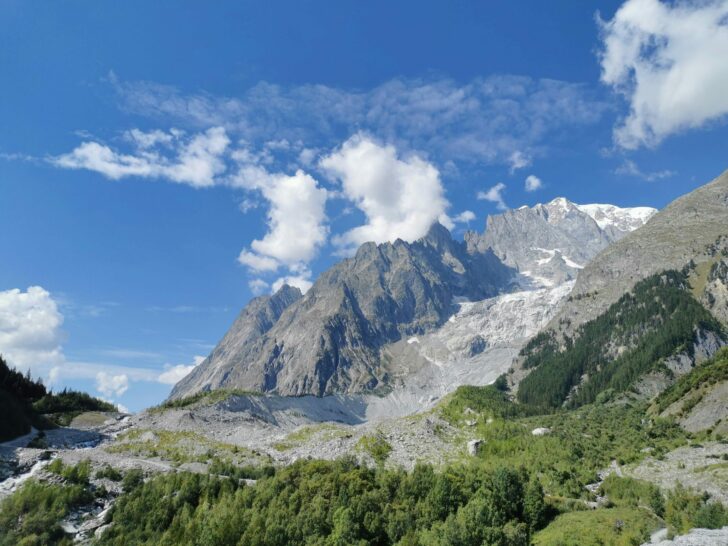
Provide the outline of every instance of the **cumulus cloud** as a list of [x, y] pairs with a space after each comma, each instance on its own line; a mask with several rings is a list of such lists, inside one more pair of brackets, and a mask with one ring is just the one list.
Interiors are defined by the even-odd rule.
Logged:
[[603, 82], [611, 86], [626, 97], [630, 105], [630, 113], [615, 130], [614, 137], [619, 146], [632, 149], [645, 145], [654, 146], [669, 135], [687, 129], [700, 127], [711, 121], [723, 118], [728, 112], [728, 0], [708, 0], [667, 3], [656, 0], [627, 0], [610, 21], [601, 21], [603, 47], [600, 56]]
[[216, 183], [215, 178], [227, 169], [223, 157], [230, 141], [223, 127], [213, 127], [205, 131], [187, 138], [182, 132], [173, 130], [167, 133], [158, 130], [146, 133], [135, 129], [125, 134], [134, 147], [132, 153], [121, 153], [104, 144], [93, 141], [84, 142], [69, 153], [50, 158], [50, 162], [61, 168], [91, 170], [99, 173], [108, 178], [115, 180], [126, 177], [161, 178], [195, 187], [209, 187]]
[[256, 296], [263, 294], [269, 287], [269, 283], [260, 278], [256, 278], [249, 281], [248, 286], [252, 293]]
[[221, 97], [208, 94], [185, 94], [173, 87], [149, 82], [126, 82], [112, 76], [111, 81], [125, 110], [171, 122], [199, 127], [222, 126], [251, 143], [285, 140], [304, 166], [312, 161], [315, 152], [299, 143], [305, 142], [320, 147], [331, 147], [343, 138], [359, 130], [363, 130], [397, 146], [401, 150], [423, 150], [444, 165], [448, 160], [507, 164], [516, 169], [528, 166], [531, 155], [541, 153], [556, 136], [599, 121], [608, 107], [588, 86], [576, 83], [509, 75], [496, 75], [461, 83], [448, 79], [393, 79], [367, 90], [350, 90], [322, 85], [282, 86], [261, 82], [238, 97]]
[[122, 396], [129, 389], [129, 377], [125, 374], [113, 375], [104, 371], [101, 371], [96, 374], [96, 389], [105, 396], [110, 398]]
[[282, 286], [286, 284], [290, 286], [298, 288], [304, 294], [310, 289], [313, 284], [310, 278], [310, 272], [306, 272], [301, 275], [292, 275], [279, 278], [271, 285], [271, 293], [277, 292]]
[[193, 363], [191, 364], [165, 365], [165, 371], [159, 375], [158, 380], [161, 383], [171, 385], [175, 385], [181, 380], [194, 370], [194, 368], [202, 363], [206, 357], [197, 355], [193, 359]]
[[351, 249], [365, 242], [372, 241], [380, 243], [400, 238], [406, 241], [413, 241], [425, 235], [430, 227], [448, 208], [438, 170], [431, 164], [417, 156], [399, 157], [394, 146], [380, 144], [364, 134], [358, 134], [348, 140], [337, 150], [321, 160], [320, 165], [333, 177], [341, 182], [343, 195], [366, 215], [366, 223], [334, 238], [334, 243], [341, 248]]
[[307, 174], [299, 170], [293, 175], [278, 174], [257, 178], [253, 187], [257, 188], [269, 204], [267, 219], [268, 230], [262, 239], [253, 240], [250, 246], [252, 250], [243, 249], [238, 258], [239, 262], [256, 272], [277, 270], [282, 264], [294, 270], [299, 270], [316, 255], [317, 251], [326, 241], [328, 230], [325, 224], [325, 206], [327, 198], [327, 191], [318, 185], [317, 181]]
[[507, 210], [508, 208], [503, 198], [502, 193], [506, 189], [506, 185], [502, 183], [498, 183], [485, 192], [478, 192], [477, 197], [478, 200], [484, 200], [495, 203], [499, 210]]
[[510, 165], [510, 170], [511, 174], [518, 170], [526, 167], [530, 165], [532, 161], [530, 157], [525, 153], [519, 150], [516, 150], [509, 156], [508, 161]]
[[541, 189], [543, 185], [541, 179], [534, 175], [529, 175], [525, 181], [525, 190], [528, 192], [532, 192]]
[[455, 223], [468, 223], [476, 219], [475, 213], [469, 210], [465, 210], [451, 219]]
[[636, 177], [651, 182], [671, 177], [675, 175], [676, 171], [664, 170], [649, 172], [642, 171], [634, 161], [627, 159], [615, 170], [615, 174]]
[[63, 317], [50, 293], [40, 286], [31, 286], [24, 292], [19, 289], [0, 291], [0, 351], [10, 364], [22, 369], [48, 367], [60, 364], [64, 360], [61, 344], [63, 336], [61, 329]]

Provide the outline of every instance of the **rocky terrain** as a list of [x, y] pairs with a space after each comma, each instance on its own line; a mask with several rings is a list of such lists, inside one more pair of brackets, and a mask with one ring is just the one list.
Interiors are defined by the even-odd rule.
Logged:
[[469, 246], [482, 250], [490, 248], [503, 262], [530, 277], [536, 282], [549, 286], [577, 278], [577, 274], [591, 259], [608, 246], [646, 223], [657, 211], [650, 207], [619, 208], [612, 205], [578, 205], [564, 198], [557, 198], [548, 203], [511, 210], [499, 215], [489, 216], [484, 234], [469, 232], [465, 238]]
[[670, 269], [680, 269], [692, 260], [698, 264], [713, 259], [708, 249], [722, 237], [727, 236], [728, 216], [728, 171], [713, 181], [678, 199], [651, 218], [644, 227], [631, 233], [603, 250], [580, 271], [572, 294], [573, 300], [565, 305], [551, 323], [552, 328], [566, 328], [566, 332], [575, 332], [579, 326], [603, 312], [638, 281], [660, 271]]
[[[432, 384], [430, 398], [437, 397], [465, 381], [480, 385], [503, 372], [523, 341], [535, 333], [568, 292], [579, 269], [605, 247], [646, 222], [655, 211], [648, 208], [621, 209], [610, 205], [576, 205], [563, 198], [488, 218], [485, 234], [467, 233], [464, 242], [455, 241], [444, 227], [436, 223], [425, 238], [410, 244], [400, 240], [380, 245], [367, 243], [353, 256], [325, 272], [304, 296], [287, 286], [274, 295], [257, 298], [249, 304], [208, 358], [172, 390], [172, 400], [210, 389], [233, 388], [284, 395], [384, 393], [411, 383], [416, 395], [400, 391], [397, 396], [422, 403], [423, 395], [417, 385]], [[467, 314], [471, 335], [461, 333], [463, 312]], [[491, 325], [500, 321], [501, 332], [491, 332]], [[497, 296], [516, 292], [513, 297], [498, 301]], [[553, 289], [548, 297], [541, 289]]]
[[[208, 358], [176, 386], [168, 402], [135, 415], [84, 413], [69, 426], [31, 434], [0, 446], [0, 497], [10, 495], [29, 480], [60, 481], [47, 467], [55, 459], [73, 466], [88, 460], [93, 470], [90, 486], [106, 493], [64, 519], [63, 530], [83, 543], [101, 533], [122, 486], [102, 476], [104, 469], [141, 470], [145, 476], [174, 472], [215, 474], [224, 462], [239, 468], [281, 467], [305, 459], [335, 460], [348, 455], [367, 465], [412, 470], [419, 461], [441, 466], [481, 456], [484, 465], [514, 449], [526, 458], [525, 449], [560, 466], [546, 469], [541, 461], [528, 462], [562, 489], [550, 499], [561, 506], [609, 510], [610, 498], [600, 490], [609, 474], [646, 480], [667, 492], [678, 483], [728, 504], [727, 444], [720, 435], [727, 433], [728, 363], [712, 358], [725, 342], [722, 330], [705, 316], [725, 322], [728, 312], [728, 236], [726, 232], [728, 176], [723, 176], [657, 214], [649, 208], [623, 209], [606, 205], [578, 205], [562, 199], [489, 218], [485, 234], [468, 233], [463, 242], [455, 241], [444, 227], [436, 224], [422, 241], [362, 246], [355, 256], [326, 271], [306, 294], [286, 285], [273, 295], [252, 299]], [[664, 265], [684, 270], [680, 281], [657, 283], [654, 294], [631, 310], [629, 296], [616, 316], [628, 321], [641, 314], [649, 301], [689, 302], [699, 309], [693, 342], [682, 345], [619, 397], [599, 399], [597, 410], [623, 415], [641, 447], [613, 445], [615, 433], [599, 439], [603, 426], [622, 427], [621, 422], [589, 422], [595, 415], [520, 411], [505, 386], [453, 393], [460, 385], [485, 386], [509, 372], [512, 387], [531, 370], [512, 369], [518, 353], [537, 334], [555, 328], [567, 334], [601, 314], [637, 281]], [[666, 317], [649, 315], [637, 335], [625, 329], [588, 355], [604, 359], [589, 371], [594, 377], [611, 362], [638, 346], [640, 339], [673, 324]], [[562, 461], [564, 445], [595, 459], [605, 446], [628, 455], [629, 464], [618, 463], [613, 454], [576, 480], [578, 464], [571, 453]], [[725, 530], [699, 530], [664, 544], [708, 544], [727, 535]], [[669, 418], [677, 430], [659, 428]], [[629, 414], [631, 403], [640, 406], [639, 415]], [[653, 544], [666, 537], [655, 533]]]

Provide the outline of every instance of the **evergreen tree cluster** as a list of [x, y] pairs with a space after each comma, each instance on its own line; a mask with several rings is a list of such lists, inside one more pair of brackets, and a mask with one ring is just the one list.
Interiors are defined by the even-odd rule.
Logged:
[[519, 385], [518, 398], [520, 402], [544, 409], [560, 407], [565, 404], [574, 407], [594, 402], [602, 391], [624, 392], [642, 375], [658, 366], [662, 360], [680, 352], [692, 353], [698, 331], [724, 334], [722, 327], [690, 294], [684, 272], [667, 271], [640, 281], [630, 293], [625, 294], [602, 315], [584, 325], [575, 340], [566, 338], [564, 348], [559, 348], [552, 333], [543, 333], [533, 339], [523, 351], [525, 367], [534, 369]]
[[82, 392], [65, 389], [57, 393], [49, 392], [41, 381], [32, 378], [29, 371], [24, 374], [10, 367], [0, 355], [0, 416], [0, 441], [8, 440], [29, 432], [32, 425], [40, 429], [52, 427], [56, 425], [67, 425], [74, 416], [86, 411], [112, 411], [116, 409], [113, 405]]
[[302, 461], [277, 471], [274, 476], [259, 479], [254, 486], [246, 486], [233, 479], [185, 473], [158, 476], [136, 487], [117, 501], [112, 518], [114, 524], [102, 537], [100, 544], [169, 544], [279, 546], [301, 544], [334, 545], [481, 545], [528, 545], [533, 532], [545, 523], [546, 512], [542, 487], [524, 471], [501, 468], [488, 472], [475, 466], [453, 467], [437, 473], [430, 465], [418, 465], [410, 474], [402, 470], [370, 469], [346, 458], [335, 461]]

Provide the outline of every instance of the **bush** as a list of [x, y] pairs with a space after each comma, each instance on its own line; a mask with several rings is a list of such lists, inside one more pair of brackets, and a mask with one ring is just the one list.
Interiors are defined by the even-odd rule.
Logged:
[[367, 453], [379, 464], [384, 464], [392, 450], [391, 446], [381, 434], [380, 434], [362, 436], [358, 442], [358, 447]]
[[107, 464], [104, 467], [98, 470], [94, 476], [98, 479], [108, 479], [115, 482], [121, 481], [123, 477], [122, 473], [114, 468]]

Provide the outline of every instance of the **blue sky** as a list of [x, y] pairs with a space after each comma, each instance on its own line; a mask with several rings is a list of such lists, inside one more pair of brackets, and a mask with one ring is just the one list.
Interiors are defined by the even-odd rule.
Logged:
[[575, 1], [467, 2], [139, 2], [28, 2], [5, 0], [0, 6], [0, 210], [5, 226], [0, 237], [0, 351], [21, 368], [29, 367], [54, 385], [82, 388], [136, 410], [161, 401], [172, 388], [167, 383], [209, 352], [247, 301], [286, 279], [306, 287], [316, 275], [365, 240], [414, 239], [436, 218], [448, 225], [458, 238], [466, 228], [482, 230], [486, 216], [503, 208], [543, 202], [562, 195], [576, 202], [661, 207], [725, 170], [728, 102], [728, 1], [673, 3], [645, 0], [591, 3]]

